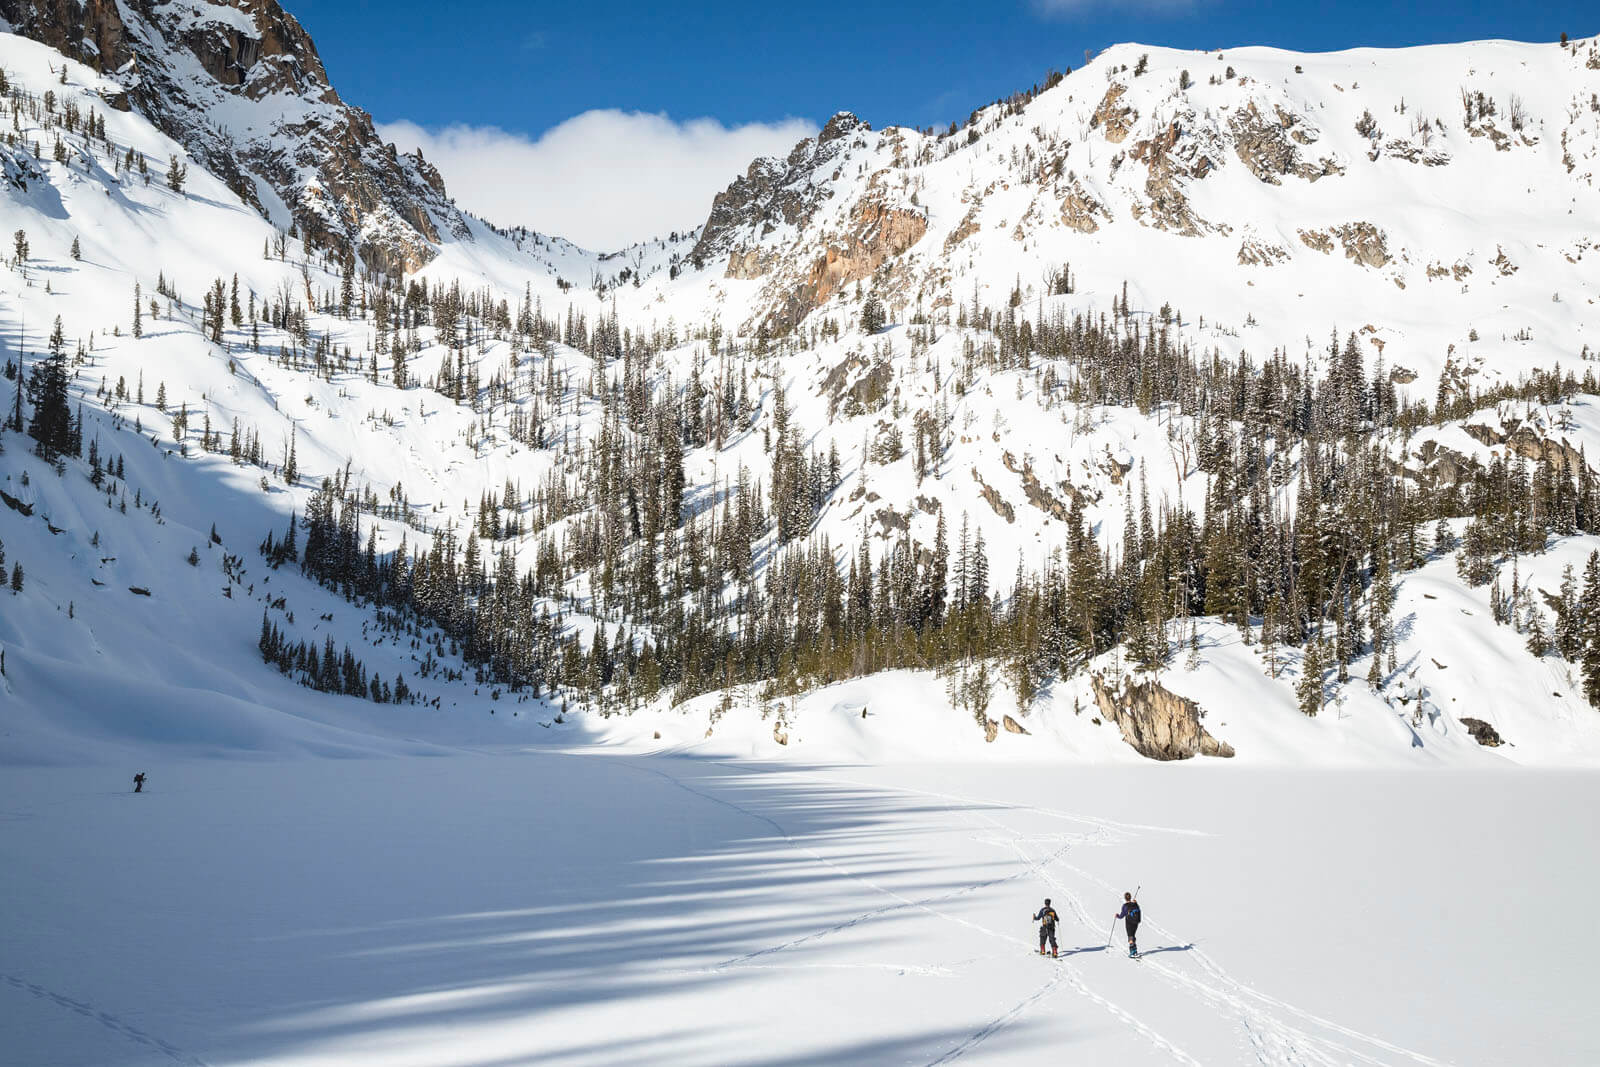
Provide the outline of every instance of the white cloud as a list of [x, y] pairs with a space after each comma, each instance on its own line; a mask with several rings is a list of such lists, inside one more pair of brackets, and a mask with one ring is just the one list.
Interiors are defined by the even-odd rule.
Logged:
[[797, 141], [818, 131], [813, 122], [792, 118], [769, 124], [755, 123], [730, 128], [709, 117], [677, 122], [665, 115], [593, 109], [566, 120], [534, 139], [497, 128], [454, 125], [433, 131], [408, 121], [377, 124], [380, 136], [407, 151], [420, 147], [425, 158], [441, 170], [449, 191], [462, 207], [501, 226], [525, 225], [542, 232], [563, 236], [593, 250], [610, 251], [642, 239], [703, 224], [713, 196], [746, 170], [751, 160], [762, 155], [786, 155]]

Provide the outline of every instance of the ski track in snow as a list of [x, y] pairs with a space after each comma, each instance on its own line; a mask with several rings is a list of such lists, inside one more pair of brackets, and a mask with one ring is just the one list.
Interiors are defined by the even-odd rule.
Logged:
[[[646, 765], [638, 768], [664, 778], [688, 792], [768, 825], [793, 847], [847, 877], [896, 900], [896, 905], [868, 912], [840, 925], [740, 959], [764, 955], [852, 926], [880, 914], [903, 908], [918, 908], [938, 918], [974, 929], [992, 938], [1031, 949], [1029, 942], [964, 918], [940, 911], [932, 905], [985, 887], [1043, 873], [1043, 867], [1064, 855], [1073, 845], [1106, 832], [1110, 822], [1086, 817], [1081, 821], [1101, 824], [1094, 833], [1073, 839], [1042, 860], [1025, 862], [1023, 869], [1013, 875], [992, 879], [920, 902], [878, 884], [797, 841], [774, 820], [728, 800], [700, 791], [667, 772]], [[949, 1061], [968, 1052], [1004, 1028], [1063, 983], [1094, 1002], [1178, 1061], [1198, 1067], [1200, 1062], [1138, 1018], [1092, 990], [1075, 967], [1061, 959], [1061, 973], [994, 1020], [973, 1033], [966, 1041], [931, 1061], [930, 1065]], [[970, 818], [973, 802], [956, 794], [941, 795], [950, 810]]]
[[[1159, 973], [1167, 983], [1235, 1014], [1258, 1059], [1265, 1064], [1302, 1064], [1332, 1067], [1356, 1061], [1377, 1064], [1386, 1063], [1357, 1047], [1308, 1033], [1274, 1016], [1260, 1005], [1281, 1011], [1370, 1047], [1432, 1067], [1442, 1067], [1439, 1061], [1360, 1031], [1336, 1023], [1262, 993], [1233, 978], [1209, 956], [1167, 928], [1151, 922], [1148, 928], [1187, 947], [1186, 952], [1217, 984], [1208, 984], [1165, 962], [1141, 959], [1140, 964]], [[1098, 925], [1076, 892], [1048, 870], [1040, 868], [1041, 875], [1066, 901], [1084, 929], [1096, 932]], [[1114, 895], [1115, 890], [1100, 878], [1069, 864], [1067, 869]], [[1012, 832], [1019, 859], [1031, 864], [1022, 835]], [[1008, 829], [991, 819], [999, 830]]]
[[[1076, 846], [1108, 843], [1125, 833], [1161, 833], [1209, 837], [1204, 831], [1129, 823], [1038, 806], [988, 802], [945, 792], [896, 788], [897, 792], [944, 801], [948, 810], [970, 822], [982, 820], [1001, 836], [981, 839], [1013, 848], [1021, 867], [1013, 874], [985, 880], [931, 897], [914, 899], [882, 886], [795, 840], [779, 823], [769, 817], [699, 789], [656, 767], [639, 768], [664, 778], [681, 789], [770, 826], [790, 846], [847, 877], [895, 901], [826, 928], [717, 964], [712, 971], [743, 965], [809, 943], [899, 910], [916, 909], [1031, 950], [1027, 941], [940, 910], [936, 906], [980, 890], [1034, 876], [1042, 877], [1066, 902], [1083, 929], [1097, 933], [1099, 928], [1078, 894], [1049, 870]], [[1138, 961], [1168, 984], [1234, 1016], [1259, 1063], [1331, 1067], [1354, 1062], [1384, 1064], [1379, 1052], [1431, 1067], [1442, 1067], [1441, 1061], [1335, 1022], [1268, 995], [1232, 977], [1207, 954], [1191, 946], [1185, 951], [1211, 980], [1207, 982], [1167, 963], [1145, 959]], [[1125, 1009], [1091, 988], [1078, 968], [1060, 958], [1060, 973], [929, 1064], [945, 1064], [969, 1053], [1064, 985], [1097, 1005], [1177, 1061], [1192, 1064], [1201, 1062]], [[1060, 838], [1023, 835], [988, 813], [985, 808], [1025, 812], [1094, 826], [1088, 834], [1076, 834], [1040, 859], [1029, 853], [1028, 843]], [[1273, 1012], [1285, 1013], [1353, 1043], [1317, 1035], [1283, 1020]], [[1072, 873], [1114, 893], [1107, 882], [1074, 865], [1065, 865]], [[1168, 928], [1149, 922], [1148, 929], [1187, 945]], [[842, 779], [817, 779], [838, 785], [858, 785]], [[738, 767], [716, 760], [718, 765], [738, 772]], [[874, 965], [905, 971], [899, 964]], [[934, 973], [927, 968], [909, 968], [919, 973]]]
[[185, 1067], [208, 1067], [205, 1061], [164, 1040], [157, 1038], [113, 1015], [97, 1009], [92, 1005], [50, 990], [31, 981], [9, 974], [0, 974], [0, 979], [39, 999], [50, 1001], [152, 1050]]

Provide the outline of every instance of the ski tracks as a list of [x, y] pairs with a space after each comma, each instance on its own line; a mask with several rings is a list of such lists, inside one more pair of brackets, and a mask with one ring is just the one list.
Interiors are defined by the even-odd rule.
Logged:
[[[1017, 871], [928, 897], [913, 898], [880, 884], [799, 841], [772, 818], [691, 785], [665, 771], [647, 766], [641, 768], [700, 798], [766, 824], [792, 849], [893, 901], [827, 927], [717, 964], [714, 970], [749, 964], [896, 912], [915, 909], [1028, 950], [1029, 942], [941, 909], [942, 905], [988, 888], [1037, 876], [1048, 883], [1084, 929], [1098, 934], [1100, 927], [1076, 892], [1050, 869], [1059, 865], [1088, 882], [1109, 889], [1101, 879], [1061, 859], [1077, 846], [1106, 844], [1145, 832], [1205, 836], [1204, 831], [1126, 823], [1077, 812], [993, 802], [932, 790], [896, 789], [905, 793], [943, 801], [948, 812], [972, 824], [987, 823], [981, 842], [1011, 847], [1018, 857]], [[1198, 976], [1170, 963], [1146, 959], [1139, 963], [1168, 985], [1202, 1001], [1213, 1010], [1232, 1016], [1255, 1058], [1261, 1063], [1329, 1067], [1358, 1062], [1381, 1065], [1397, 1058], [1428, 1067], [1443, 1067], [1439, 1061], [1366, 1033], [1336, 1023], [1254, 989], [1232, 977], [1206, 953], [1191, 947], [1187, 954], [1203, 974]], [[966, 1056], [1058, 990], [1068, 987], [1179, 1063], [1198, 1065], [1200, 1060], [1088, 983], [1080, 968], [1061, 958], [1056, 975], [930, 1063], [930, 1067]], [[1059, 835], [1024, 835], [984, 809], [1024, 812], [1090, 826], [1088, 833]], [[1035, 856], [1028, 846], [1041, 843], [1057, 845], [1043, 856]], [[1147, 928], [1170, 938], [1173, 932], [1149, 922]], [[1281, 1017], [1286, 1015], [1311, 1028], [1305, 1030]]]
[[[1098, 818], [1058, 812], [1044, 812], [1054, 817], [1068, 819], [1095, 827], [1090, 833], [1067, 835], [1068, 840], [1044, 858], [1035, 860], [1022, 855], [1022, 868], [1012, 874], [990, 879], [930, 898], [915, 900], [873, 881], [794, 839], [777, 821], [728, 800], [699, 790], [666, 772], [649, 766], [642, 768], [703, 799], [741, 813], [773, 828], [788, 845], [876, 892], [891, 897], [897, 903], [867, 912], [832, 927], [725, 962], [720, 968], [770, 955], [897, 910], [916, 908], [945, 921], [968, 927], [992, 938], [1031, 950], [1031, 945], [1023, 939], [988, 928], [979, 923], [940, 910], [934, 906], [985, 888], [1037, 876], [1078, 844], [1095, 843], [1131, 829], [1145, 829]], [[1064, 960], [1058, 960], [1059, 974], [930, 1064], [946, 1063], [975, 1049], [1064, 984], [1094, 1003], [1180, 1063], [1200, 1067], [1200, 1062], [1140, 1019], [1098, 993], [1086, 983], [1078, 969]], [[1017, 832], [973, 808], [984, 803], [952, 794], [905, 790], [902, 791], [944, 800], [947, 810], [971, 821], [976, 814], [1012, 838]]]
[[[1429, 1067], [1444, 1067], [1439, 1061], [1371, 1035], [1331, 1021], [1259, 991], [1235, 979], [1205, 952], [1190, 946], [1187, 956], [1210, 978], [1210, 983], [1161, 960], [1141, 959], [1141, 965], [1161, 976], [1164, 981], [1234, 1016], [1260, 1063], [1334, 1067], [1355, 1062], [1382, 1064], [1389, 1062], [1374, 1055], [1373, 1050]], [[1099, 924], [1091, 918], [1078, 894], [1048, 870], [1041, 872], [1046, 881], [1069, 902], [1073, 914], [1086, 929], [1095, 930]], [[1347, 1040], [1343, 1041], [1309, 1032], [1280, 1018], [1280, 1012]], [[1100, 886], [1114, 896], [1114, 890], [1102, 880], [1068, 863], [1065, 867], [1083, 879]], [[1169, 929], [1147, 921], [1146, 927], [1176, 941], [1183, 941]], [[1019, 834], [1015, 846], [1024, 862], [1029, 858]]]
[[152, 1050], [185, 1067], [207, 1067], [205, 1061], [110, 1014], [99, 1010], [89, 1004], [53, 991], [21, 977], [0, 973], [0, 980], [39, 999], [50, 1001]]

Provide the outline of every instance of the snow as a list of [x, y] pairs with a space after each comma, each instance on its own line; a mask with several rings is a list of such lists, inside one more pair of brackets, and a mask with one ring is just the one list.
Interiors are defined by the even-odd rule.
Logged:
[[[1234, 759], [1150, 766], [1099, 715], [1084, 677], [1057, 681], [1023, 707], [999, 672], [987, 714], [1014, 719], [991, 743], [932, 671], [893, 671], [779, 699], [746, 688], [608, 717], [445, 677], [461, 658], [394, 640], [367, 613], [256, 551], [337, 470], [380, 495], [404, 487], [419, 526], [374, 521], [380, 551], [472, 519], [475, 497], [576, 473], [555, 449], [529, 450], [433, 390], [289, 370], [271, 358], [288, 335], [228, 328], [222, 348], [201, 336], [198, 294], [238, 273], [242, 299], [337, 291], [340, 276], [291, 239], [282, 260], [260, 257], [276, 230], [197, 164], [181, 197], [160, 180], [176, 145], [138, 116], [103, 109], [113, 82], [34, 43], [0, 34], [0, 62], [13, 84], [103, 112], [108, 138], [149, 157], [153, 181], [110, 172], [101, 156], [32, 160], [30, 122], [5, 163], [0, 232], [27, 231], [28, 267], [0, 272], [0, 348], [33, 364], [56, 315], [89, 350], [76, 378], [87, 438], [127, 468], [110, 497], [74, 462], [60, 476], [5, 432], [0, 488], [32, 514], [0, 506], [0, 540], [27, 580], [0, 598], [0, 1059], [30, 1064], [990, 1063], [1083, 1062], [1307, 1063], [1594, 1062], [1600, 1054], [1588, 1002], [1600, 931], [1574, 902], [1595, 878], [1600, 720], [1563, 660], [1534, 657], [1444, 554], [1396, 580], [1397, 672], [1373, 692], [1361, 657], [1315, 719], [1296, 708], [1301, 656], [1211, 619], [1172, 629], [1163, 685], [1198, 702]], [[870, 187], [911, 203], [892, 152], [934, 146], [914, 172], [930, 232], [908, 255], [923, 296], [1000, 303], [1021, 278], [1025, 311], [1106, 314], [1125, 277], [1140, 322], [1173, 300], [1182, 337], [1222, 355], [1319, 352], [1331, 328], [1362, 330], [1430, 396], [1448, 351], [1487, 380], [1560, 364], [1581, 376], [1594, 345], [1593, 112], [1573, 106], [1583, 58], [1547, 47], [1485, 42], [1401, 53], [1180, 52], [1119, 45], [1011, 117], [985, 111], [980, 141], [953, 153], [909, 130], [852, 133], [823, 189], [818, 226], [759, 238], [799, 264]], [[812, 531], [839, 551], [870, 529], [874, 556], [894, 547], [888, 508], [926, 545], [942, 512], [953, 541], [965, 515], [985, 536], [995, 588], [1060, 554], [1064, 523], [1026, 501], [1021, 472], [1082, 491], [1087, 520], [1116, 552], [1124, 508], [1146, 483], [1153, 505], [1204, 500], [1191, 421], [1168, 411], [1080, 407], [1043, 391], [1034, 371], [980, 370], [955, 387], [973, 333], [945, 325], [925, 350], [902, 323], [866, 339], [851, 290], [814, 312], [845, 330], [784, 360], [742, 356], [762, 411], [726, 442], [686, 456], [693, 506], [712, 506], [742, 465], [760, 478], [777, 384], [818, 454], [837, 444], [846, 470]], [[527, 288], [549, 314], [618, 312], [629, 329], [672, 333], [650, 373], [682, 383], [707, 352], [703, 329], [739, 330], [761, 306], [767, 282], [723, 278], [721, 262], [668, 276], [697, 233], [604, 255], [467, 218], [421, 275], [516, 303]], [[1179, 119], [1200, 143], [1233, 109], [1283, 107], [1317, 137], [1300, 154], [1345, 165], [1345, 176], [1263, 185], [1234, 158], [1186, 188], [1198, 216], [1236, 228], [1187, 239], [1134, 222], [1144, 178], [1112, 157]], [[391, 706], [307, 691], [262, 664], [255, 643], [264, 613], [294, 638], [345, 644], [378, 676], [404, 676], [426, 704]], [[1428, 440], [1480, 460], [1506, 452], [1467, 431], [1526, 423], [1600, 456], [1600, 403], [1586, 396], [1561, 409], [1513, 403], [1387, 445], [1408, 464]], [[601, 428], [588, 357], [562, 345], [531, 354], [488, 336], [469, 348], [482, 374], [571, 375], [552, 433], [581, 445]], [[1020, 163], [1038, 128], [1070, 144], [1069, 167], [1116, 217], [1094, 235], [1069, 231]], [[910, 461], [866, 463], [862, 437], [943, 403], [952, 413], [942, 461], [919, 483]], [[1462, 79], [1499, 95], [1524, 94], [1538, 140], [1502, 151], [1460, 126]], [[1364, 107], [1398, 138], [1408, 111], [1445, 117], [1440, 167], [1367, 156], [1352, 123]], [[830, 370], [877, 347], [892, 367], [896, 405], [851, 415], [821, 391]], [[1297, 229], [1368, 218], [1383, 226], [1395, 261], [1376, 270], [1304, 246]], [[269, 467], [293, 433], [301, 482], [196, 447], [203, 418], [260, 432]], [[1139, 119], [1121, 148], [1086, 124], [1115, 67], [1150, 51], [1151, 72], [1127, 83]], [[1563, 538], [1514, 564], [1535, 590], [1552, 591], [1600, 545], [1593, 536]], [[285, 93], [215, 117], [263, 136], [320, 108]], [[1147, 919], [1138, 963], [1103, 948], [1122, 891], [1139, 886]], [[366, 360], [373, 326], [313, 309], [308, 332]], [[1034, 958], [1030, 916], [1048, 894], [1062, 911], [1064, 960]], [[1235, 252], [1246, 235], [1291, 251], [1277, 267], [1240, 267]], [[566, 623], [581, 636], [602, 622], [580, 577]], [[1042, 272], [1070, 261], [1080, 289], [1042, 297]], [[426, 326], [410, 375], [432, 375], [442, 348]], [[172, 15], [250, 23], [236, 10], [188, 1]], [[981, 228], [946, 257], [935, 253], [972, 206]], [[1469, 737], [1462, 718], [1483, 718], [1508, 742], [1491, 750]], [[147, 304], [142, 338], [128, 336], [135, 282]], [[182, 295], [149, 316], [158, 273]], [[1430, 281], [1425, 268], [1461, 262], [1474, 273]], [[1174, 95], [1180, 68], [1199, 75], [1186, 103]], [[982, 495], [986, 484], [1016, 507], [1008, 521]], [[180, 404], [191, 419], [181, 448], [169, 428]], [[256, 189], [279, 225], [286, 208], [259, 180]], [[134, 770], [150, 773], [148, 793], [126, 794]], [[1208, 84], [1229, 63], [1245, 83]], [[531, 561], [536, 537], [506, 543]], [[1093, 668], [1125, 671], [1117, 651]]]
[[[0, 927], [0, 1009], [14, 1062], [60, 1064], [604, 1064], [1040, 1063], [1066, 1055], [1090, 1063], [1309, 1063], [1588, 1062], [1598, 1047], [1587, 1009], [1589, 961], [1600, 947], [1600, 928], [1575, 918], [1580, 887], [1599, 875], [1592, 850], [1571, 847], [1599, 833], [1593, 772], [1286, 772], [1205, 764], [1065, 769], [1057, 765], [727, 763], [694, 752], [631, 755], [590, 748], [456, 751], [434, 758], [148, 761], [149, 792], [130, 795], [123, 769], [35, 768], [0, 775], [0, 888], [9, 904]], [[1137, 963], [1106, 942], [1122, 892], [1138, 886], [1145, 915]], [[1038, 959], [1030, 916], [1048, 895], [1062, 915], [1062, 960]]]
[[[33, 518], [0, 508], [0, 538], [29, 576], [21, 594], [1, 593], [0, 632], [9, 668], [0, 685], [16, 709], [0, 720], [4, 764], [118, 761], [157, 724], [175, 753], [250, 755], [350, 751], [349, 731], [380, 717], [407, 724], [408, 736], [503, 741], [553, 723], [555, 708], [417, 674], [420, 654], [369, 631], [361, 611], [290, 572], [270, 572], [254, 548], [269, 531], [279, 536], [321, 478], [344, 469], [381, 496], [403, 487], [422, 525], [467, 524], [478, 496], [576, 474], [555, 449], [530, 451], [431, 389], [398, 390], [346, 371], [327, 380], [283, 367], [270, 357], [289, 337], [264, 325], [259, 354], [249, 350], [249, 329], [228, 328], [222, 349], [202, 337], [196, 298], [216, 278], [240, 277], [240, 300], [337, 291], [339, 277], [290, 240], [284, 261], [259, 256], [273, 228], [197, 164], [183, 196], [164, 188], [161, 161], [180, 149], [136, 114], [104, 111], [108, 138], [150, 157], [153, 181], [41, 159], [39, 176], [0, 199], [0, 233], [24, 228], [33, 247], [27, 271], [0, 273], [0, 347], [36, 358], [55, 315], [92, 351], [79, 371], [87, 437], [127, 464], [124, 514], [74, 468], [60, 479], [9, 434], [0, 487], [35, 510]], [[1192, 461], [1193, 421], [1168, 411], [1080, 407], [1041, 390], [1034, 372], [979, 370], [965, 391], [955, 385], [972, 332], [948, 327], [921, 353], [903, 325], [868, 340], [850, 328], [854, 310], [835, 302], [817, 313], [842, 317], [846, 333], [779, 361], [747, 357], [760, 416], [732, 434], [724, 449], [696, 448], [686, 458], [693, 508], [710, 507], [743, 465], [758, 479], [769, 471], [763, 436], [780, 380], [812, 450], [840, 449], [845, 472], [812, 531], [841, 552], [869, 529], [875, 556], [894, 545], [877, 516], [891, 508], [925, 546], [941, 511], [953, 541], [965, 515], [986, 536], [993, 586], [1006, 592], [1017, 562], [1036, 570], [1060, 554], [1065, 524], [1026, 501], [1020, 470], [1030, 466], [1045, 487], [1076, 486], [1101, 542], [1116, 546], [1125, 506], [1145, 481], [1153, 504], [1203, 501], [1208, 485]], [[1202, 621], [1201, 664], [1182, 670], [1182, 633], [1163, 683], [1197, 700], [1242, 762], [1286, 765], [1593, 764], [1600, 760], [1600, 722], [1559, 660], [1528, 656], [1518, 635], [1491, 622], [1486, 591], [1461, 588], [1446, 558], [1399, 580], [1402, 676], [1376, 696], [1359, 681], [1329, 691], [1330, 707], [1315, 721], [1295, 711], [1298, 652], [1274, 665], [1229, 629]], [[714, 725], [719, 696], [585, 726], [619, 743], [707, 741], [731, 754], [896, 761], [920, 759], [1126, 761], [1136, 758], [1096, 716], [1084, 682], [1059, 683], [1026, 709], [1000, 684], [994, 714], [1012, 713], [1031, 731], [986, 744], [971, 717], [950, 707], [943, 678], [907, 672], [806, 694], [786, 712], [739, 693]], [[469, 218], [467, 239], [448, 241], [424, 273], [431, 284], [480, 284], [514, 304], [528, 285], [549, 314], [609, 309], [589, 288], [562, 293], [555, 279], [611, 278], [627, 265], [646, 280], [610, 291], [627, 323], [676, 333], [651, 371], [682, 382], [704, 356], [705, 343], [685, 339], [710, 299], [728, 323], [759, 285], [687, 271], [668, 281], [665, 265], [693, 234], [599, 258], [556, 238], [501, 234]], [[300, 689], [261, 665], [254, 647], [264, 609], [295, 638], [347, 644], [385, 680], [403, 672], [430, 709], [378, 709]], [[911, 414], [944, 403], [951, 412], [945, 457], [920, 484], [907, 457], [889, 465], [862, 463], [862, 437], [893, 421], [912, 441]], [[75, 62], [59, 85], [60, 56], [34, 42], [3, 36], [0, 60], [15, 84], [90, 106], [110, 82]], [[834, 367], [877, 346], [891, 364], [899, 411], [838, 411], [820, 385]], [[1600, 456], [1600, 404], [1582, 397], [1561, 411], [1511, 403], [1464, 421], [1499, 428], [1526, 420]], [[217, 432], [258, 430], [270, 466], [294, 435], [303, 476], [299, 486], [195, 447], [205, 416]], [[522, 354], [488, 336], [476, 358], [484, 382], [519, 359], [519, 373], [542, 381], [547, 361], [584, 384], [593, 365], [572, 348]], [[1476, 345], [1483, 374], [1582, 360], [1536, 330], [1534, 342]], [[1101, 271], [1072, 251], [1080, 292], [1043, 299], [1054, 306], [1100, 314], [1118, 290], [1119, 265]], [[587, 442], [600, 432], [600, 404], [577, 386], [564, 397], [551, 436]], [[1577, 537], [1520, 566], [1549, 591], [1600, 542]], [[308, 332], [364, 358], [373, 340], [372, 324], [314, 310]], [[158, 273], [179, 291], [136, 341], [127, 334], [135, 281], [154, 300]], [[1105, 85], [1097, 65], [1039, 96], [1028, 111], [1072, 113], [1088, 84]], [[1395, 447], [1413, 456], [1428, 438], [1481, 459], [1493, 451], [1453, 424]], [[974, 151], [1028, 130], [1010, 119], [929, 171], [970, 172]], [[1525, 303], [1581, 327], [1591, 318], [1575, 298], [1552, 304], [1548, 273]], [[1131, 81], [1132, 102], [1194, 56], [1153, 50], [1151, 75]], [[426, 532], [387, 520], [373, 522], [380, 551], [426, 542]], [[1198, 290], [1178, 328], [1202, 343], [1216, 324]], [[1487, 751], [1465, 737], [1462, 716], [1488, 720], [1511, 744]], [[427, 327], [409, 372], [421, 380], [436, 369], [441, 348]], [[978, 258], [984, 278], [1039, 277], [1019, 261]], [[595, 624], [580, 577], [568, 625], [585, 636]], [[169, 435], [170, 413], [182, 404], [191, 417], [184, 455]], [[1471, 46], [1422, 58], [1477, 63], [1500, 46]], [[130, 395], [143, 375], [145, 404], [95, 394], [123, 380]], [[1014, 521], [997, 515], [981, 491], [987, 485], [1016, 506]], [[1160, 242], [1182, 240], [1121, 221], [1116, 233]], [[1286, 64], [1289, 53], [1233, 54], [1227, 62]], [[526, 534], [508, 544], [530, 562], [538, 539]], [[126, 691], [124, 708], [97, 698], [111, 686]], [[857, 132], [849, 145], [876, 143], [889, 134]], [[166, 414], [152, 403], [160, 383], [169, 390]], [[1377, 84], [1329, 71], [1329, 82]], [[1405, 334], [1389, 327], [1391, 358]], [[1535, 284], [1531, 265], [1511, 278]], [[1318, 298], [1344, 299], [1332, 283]]]

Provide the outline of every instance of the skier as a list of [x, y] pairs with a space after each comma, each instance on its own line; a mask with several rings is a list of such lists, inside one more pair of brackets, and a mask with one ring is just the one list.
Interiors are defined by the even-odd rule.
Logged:
[[1141, 908], [1131, 893], [1124, 892], [1124, 905], [1114, 918], [1124, 920], [1128, 936], [1129, 950], [1129, 958], [1136, 958], [1138, 954], [1136, 938], [1138, 926], [1141, 920]]
[[1056, 937], [1056, 927], [1060, 917], [1051, 905], [1050, 898], [1045, 898], [1043, 907], [1033, 917], [1033, 921], [1040, 922], [1039, 939], [1039, 953], [1044, 955], [1047, 940], [1050, 947], [1050, 954], [1054, 957], [1058, 955], [1058, 947]]
[[142, 787], [146, 778], [145, 772], [138, 772], [134, 777], [134, 793], [142, 792]]

